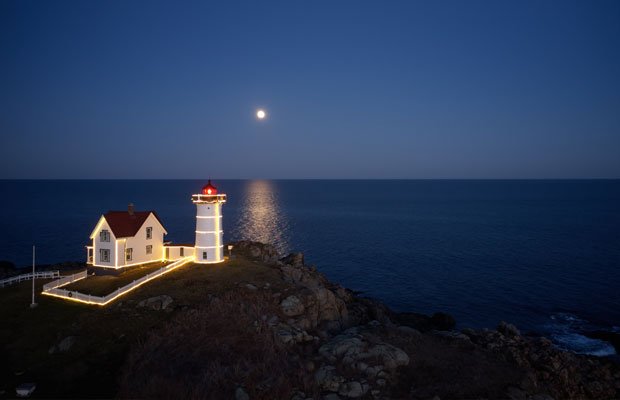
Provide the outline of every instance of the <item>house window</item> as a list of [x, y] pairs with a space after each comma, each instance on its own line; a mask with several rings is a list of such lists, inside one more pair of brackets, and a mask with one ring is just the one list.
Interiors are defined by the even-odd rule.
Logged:
[[100, 249], [100, 261], [103, 262], [109, 262], [110, 260], [110, 250], [108, 249]]
[[125, 255], [126, 261], [130, 261], [132, 260], [132, 256], [133, 250], [132, 248], [126, 248], [125, 251]]
[[152, 227], [147, 227], [146, 230], [146, 239], [152, 239]]
[[103, 242], [110, 242], [110, 232], [107, 230], [102, 230], [100, 233], [100, 241]]
[[202, 256], [203, 260], [205, 260], [207, 259], [207, 252], [205, 251], [203, 251], [203, 258]]
[[146, 254], [152, 254], [152, 245], [147, 245], [146, 248]]
[[181, 247], [179, 253], [181, 258], [182, 257], [184, 256], [184, 249], [185, 248]]
[[169, 259], [169, 248], [166, 248], [165, 251], [165, 258], [166, 260]]

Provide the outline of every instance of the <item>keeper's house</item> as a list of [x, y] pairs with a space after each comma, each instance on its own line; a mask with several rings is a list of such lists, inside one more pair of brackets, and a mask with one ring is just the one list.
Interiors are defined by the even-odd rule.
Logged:
[[110, 211], [101, 216], [90, 236], [91, 243], [87, 248], [87, 263], [95, 267], [118, 269], [146, 263], [165, 260], [167, 253], [164, 243], [164, 237], [167, 233], [157, 214], [153, 211], [134, 211], [134, 206], [130, 204], [127, 211]]

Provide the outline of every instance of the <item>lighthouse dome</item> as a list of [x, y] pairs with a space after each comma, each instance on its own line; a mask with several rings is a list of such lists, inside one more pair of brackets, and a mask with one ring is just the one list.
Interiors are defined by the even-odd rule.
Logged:
[[217, 193], [217, 189], [211, 182], [211, 180], [209, 180], [207, 184], [202, 188], [202, 194], [207, 195], [216, 195]]

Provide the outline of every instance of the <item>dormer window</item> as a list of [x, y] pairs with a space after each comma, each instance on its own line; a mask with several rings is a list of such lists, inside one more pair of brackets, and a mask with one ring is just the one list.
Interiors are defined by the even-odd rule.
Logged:
[[152, 227], [147, 227], [146, 230], [146, 239], [152, 239]]
[[100, 241], [103, 242], [110, 242], [110, 232], [107, 230], [102, 230], [100, 233]]

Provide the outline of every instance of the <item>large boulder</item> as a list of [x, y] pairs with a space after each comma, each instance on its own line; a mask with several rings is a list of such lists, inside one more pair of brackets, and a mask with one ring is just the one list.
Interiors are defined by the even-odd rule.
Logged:
[[305, 265], [304, 260], [304, 254], [300, 252], [296, 252], [298, 253], [291, 253], [284, 257], [279, 260], [284, 264], [290, 265], [296, 267], [304, 266]]
[[368, 353], [373, 356], [381, 360], [386, 369], [394, 369], [400, 366], [405, 366], [409, 364], [409, 356], [401, 349], [386, 343], [380, 343], [369, 348]]
[[347, 382], [340, 385], [338, 392], [341, 395], [350, 398], [358, 398], [364, 395], [368, 389], [368, 385], [363, 385], [357, 381], [350, 381], [352, 382]]
[[143, 300], [138, 303], [138, 307], [142, 307], [149, 308], [153, 310], [165, 310], [173, 303], [173, 299], [168, 295], [160, 295]]
[[283, 300], [280, 305], [283, 313], [287, 316], [296, 316], [300, 315], [304, 313], [305, 308], [302, 302], [298, 297], [294, 296], [289, 296]]
[[511, 338], [515, 337], [520, 336], [520, 331], [512, 324], [506, 323], [505, 321], [501, 321], [498, 326], [497, 329], [498, 332], [507, 337]]
[[53, 354], [62, 352], [66, 352], [70, 350], [76, 342], [77, 338], [76, 336], [67, 336], [61, 340], [55, 345], [50, 348], [49, 350], [49, 354]]
[[343, 364], [359, 370], [361, 369], [360, 364], [368, 368], [368, 362], [378, 363], [381, 369], [393, 370], [401, 366], [405, 366], [409, 364], [409, 356], [401, 349], [390, 344], [381, 342], [371, 343], [362, 335], [354, 333], [355, 329], [347, 330], [344, 334], [336, 336], [319, 348], [319, 354], [332, 363], [339, 361]]
[[238, 254], [267, 263], [273, 263], [277, 262], [279, 258], [279, 254], [275, 247], [272, 245], [251, 241], [239, 241], [230, 243], [233, 247], [232, 252], [234, 254]]
[[316, 382], [322, 390], [334, 392], [338, 392], [340, 388], [341, 384], [345, 383], [345, 378], [339, 375], [336, 370], [335, 366], [326, 365], [328, 366], [322, 366], [315, 374], [315, 380]]
[[327, 330], [339, 330], [346, 325], [348, 318], [347, 304], [328, 288], [319, 286], [312, 288], [302, 288], [297, 291], [295, 295], [289, 296], [282, 301], [280, 305], [283, 313], [287, 316], [295, 318], [289, 323], [301, 329], [308, 329], [315, 328], [320, 325]]
[[235, 400], [248, 400], [250, 399], [249, 396], [245, 390], [241, 387], [237, 387], [235, 391]]
[[313, 292], [318, 302], [319, 314], [319, 321], [345, 321], [347, 317], [347, 310], [346, 305], [343, 300], [340, 299], [330, 290], [324, 287], [315, 289]]

